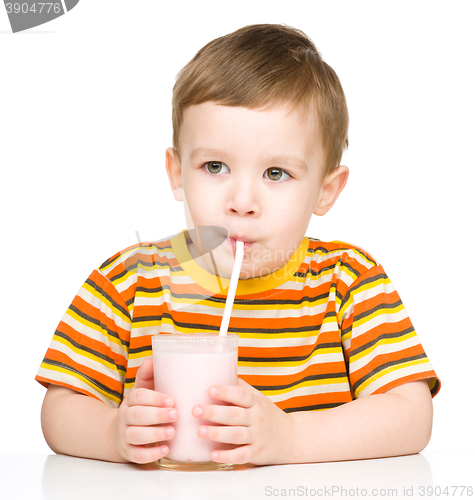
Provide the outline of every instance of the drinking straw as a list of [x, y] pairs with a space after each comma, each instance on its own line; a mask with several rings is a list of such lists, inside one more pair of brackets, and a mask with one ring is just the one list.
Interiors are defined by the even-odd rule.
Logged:
[[244, 244], [242, 241], [236, 240], [236, 251], [235, 260], [233, 268], [227, 297], [223, 316], [220, 328], [219, 335], [224, 337], [227, 333], [228, 327], [232, 309], [234, 301], [235, 294], [237, 287], [239, 276], [244, 254]]

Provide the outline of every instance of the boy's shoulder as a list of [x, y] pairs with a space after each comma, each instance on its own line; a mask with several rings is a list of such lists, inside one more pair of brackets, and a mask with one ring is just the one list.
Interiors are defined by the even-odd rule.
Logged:
[[333, 240], [328, 242], [322, 241], [316, 238], [308, 237], [309, 240], [308, 253], [311, 257], [311, 261], [315, 263], [319, 266], [329, 267], [338, 265], [355, 272], [358, 276], [366, 271], [380, 266], [379, 262], [374, 257], [374, 256], [361, 246], [346, 242], [337, 240]]
[[171, 240], [177, 235], [172, 235], [155, 241], [145, 241], [131, 245], [116, 253], [101, 264], [98, 269], [100, 272], [112, 281], [120, 277], [136, 273], [139, 267], [145, 268], [149, 267], [151, 268], [161, 261], [161, 259], [168, 259], [173, 258], [173, 253]]

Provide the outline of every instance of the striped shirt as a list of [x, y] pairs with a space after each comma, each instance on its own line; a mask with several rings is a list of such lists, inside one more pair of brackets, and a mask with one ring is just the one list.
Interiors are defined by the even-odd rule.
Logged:
[[[228, 331], [239, 335], [238, 372], [240, 377], [266, 395], [285, 412], [328, 409], [364, 396], [383, 393], [399, 385], [427, 378], [433, 396], [440, 390], [440, 383], [423, 349], [401, 300], [383, 268], [363, 250], [342, 242], [326, 242], [306, 237], [286, 265], [267, 276], [239, 281]], [[77, 294], [58, 326], [36, 377], [39, 383], [60, 385], [99, 399], [116, 408], [134, 385], [137, 370], [145, 358], [152, 355], [151, 336], [162, 333], [219, 332], [230, 280], [222, 278], [219, 282], [192, 260], [187, 247], [187, 232], [182, 230], [178, 235], [155, 242], [140, 243], [114, 255], [91, 274]]]

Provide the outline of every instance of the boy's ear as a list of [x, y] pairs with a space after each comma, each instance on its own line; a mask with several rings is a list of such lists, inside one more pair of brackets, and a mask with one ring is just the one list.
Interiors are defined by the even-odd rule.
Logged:
[[325, 215], [330, 209], [336, 201], [344, 188], [347, 182], [349, 174], [349, 170], [347, 166], [341, 165], [339, 167], [327, 175], [323, 181], [320, 191], [320, 195], [313, 213], [316, 215], [321, 216]]
[[177, 151], [175, 148], [169, 147], [166, 151], [166, 168], [171, 187], [173, 192], [174, 198], [178, 201], [183, 201], [182, 181], [181, 176], [181, 166]]

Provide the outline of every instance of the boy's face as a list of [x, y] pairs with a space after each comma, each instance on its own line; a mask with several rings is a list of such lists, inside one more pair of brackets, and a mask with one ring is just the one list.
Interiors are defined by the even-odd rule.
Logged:
[[[342, 165], [324, 179], [323, 173], [325, 158], [322, 149], [318, 122], [312, 114], [304, 121], [298, 111], [289, 112], [287, 107], [280, 106], [270, 110], [253, 110], [242, 107], [231, 107], [208, 102], [185, 109], [180, 134], [180, 160], [172, 147], [167, 150], [167, 170], [176, 199], [181, 199], [181, 187], [189, 210], [187, 224], [197, 226], [220, 226], [228, 231], [230, 238], [213, 252], [221, 276], [228, 277], [231, 273], [234, 261], [235, 238], [245, 242], [245, 253], [240, 278], [248, 278], [266, 275], [282, 267], [290, 258], [304, 238], [312, 213], [322, 215], [328, 211], [345, 185], [349, 170]], [[199, 264], [214, 275], [209, 258]], [[194, 258], [200, 254], [193, 243], [189, 248]]]

